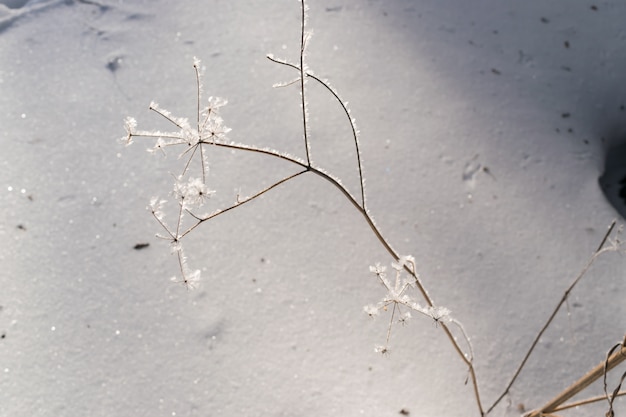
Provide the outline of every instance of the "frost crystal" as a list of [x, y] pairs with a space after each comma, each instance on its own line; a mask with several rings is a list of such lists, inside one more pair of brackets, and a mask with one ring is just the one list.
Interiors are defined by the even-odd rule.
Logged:
[[210, 96], [208, 99], [209, 104], [206, 110], [209, 112], [218, 113], [219, 109], [227, 104], [228, 102], [227, 100], [219, 97]]
[[175, 276], [171, 278], [171, 281], [182, 284], [189, 290], [196, 289], [200, 281], [201, 271], [197, 270], [191, 271], [188, 270], [184, 272], [182, 279]]
[[164, 215], [162, 211], [162, 207], [166, 202], [166, 200], [161, 200], [157, 197], [153, 197], [150, 202], [149, 206], [147, 208], [150, 210], [157, 220], [161, 221], [163, 219]]
[[386, 267], [381, 265], [380, 263], [376, 263], [374, 266], [370, 266], [369, 268], [370, 272], [377, 274], [375, 275], [380, 275], [385, 273], [386, 269]]
[[132, 144], [132, 138], [136, 128], [137, 124], [136, 120], [135, 119], [131, 117], [127, 117], [125, 120], [124, 127], [127, 134], [125, 137], [121, 138], [121, 142], [127, 145], [127, 146], [131, 144]]
[[161, 200], [157, 197], [153, 197], [150, 201], [148, 208], [151, 209], [152, 212], [156, 212], [160, 211], [161, 207], [166, 203], [166, 200]]
[[444, 307], [432, 306], [427, 309], [427, 314], [437, 322], [440, 321], [446, 321], [450, 319], [450, 310]]
[[410, 256], [403, 256], [396, 262], [392, 262], [392, 268], [396, 270], [401, 270], [405, 268], [406, 267], [410, 271], [414, 273], [415, 273], [415, 260], [412, 256], [408, 255]]
[[370, 305], [366, 305], [368, 306], [364, 306], [364, 311], [371, 317], [377, 316], [379, 314], [379, 310], [380, 310], [378, 306]]
[[[415, 271], [415, 261], [413, 257], [409, 256], [403, 256], [396, 262], [392, 262], [392, 268], [396, 278], [393, 282], [387, 277], [386, 268], [379, 263], [369, 267], [371, 273], [375, 274], [378, 279], [388, 292], [381, 301], [374, 305], [368, 305], [364, 307], [364, 311], [371, 317], [377, 316], [382, 311], [391, 311], [391, 316], [388, 327], [386, 345], [377, 347], [375, 351], [387, 354], [392, 325], [395, 323], [406, 324], [412, 317], [411, 311], [417, 312], [434, 320], [436, 323], [442, 321], [451, 321], [450, 312], [446, 307], [433, 306], [423, 307], [413, 300], [411, 292], [415, 289], [415, 282], [417, 275]], [[410, 274], [406, 274], [406, 270], [410, 271]]]
[[204, 203], [206, 198], [209, 197], [216, 192], [208, 189], [208, 188], [201, 178], [190, 178], [187, 183], [182, 182], [182, 178], [178, 178], [174, 186], [174, 194], [176, 198], [183, 202], [185, 207], [201, 207]]

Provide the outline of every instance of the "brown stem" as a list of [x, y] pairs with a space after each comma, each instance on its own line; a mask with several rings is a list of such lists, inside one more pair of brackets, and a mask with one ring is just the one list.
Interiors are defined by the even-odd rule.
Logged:
[[[554, 411], [560, 411], [589, 404], [606, 400], [606, 395], [601, 395], [586, 399], [569, 403], [556, 407]], [[626, 395], [626, 391], [619, 391], [614, 397], [618, 397]]]
[[528, 414], [527, 417], [540, 417], [546, 413], [550, 413], [557, 410], [559, 406], [586, 388], [591, 384], [603, 376], [607, 372], [626, 359], [626, 346], [622, 346], [621, 349], [615, 352], [605, 361], [603, 361], [596, 366], [585, 375], [569, 387], [560, 393], [542, 407]]

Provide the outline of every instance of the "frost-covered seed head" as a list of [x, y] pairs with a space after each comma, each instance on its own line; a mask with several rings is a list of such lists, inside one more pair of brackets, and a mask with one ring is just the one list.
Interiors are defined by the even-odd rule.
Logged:
[[376, 306], [372, 305], [368, 305], [364, 306], [364, 311], [371, 317], [373, 317], [379, 315], [379, 313], [380, 309]]
[[124, 127], [127, 134], [125, 137], [121, 138], [122, 143], [126, 144], [127, 146], [133, 143], [132, 138], [137, 126], [137, 123], [135, 119], [131, 117], [127, 117], [125, 120]]

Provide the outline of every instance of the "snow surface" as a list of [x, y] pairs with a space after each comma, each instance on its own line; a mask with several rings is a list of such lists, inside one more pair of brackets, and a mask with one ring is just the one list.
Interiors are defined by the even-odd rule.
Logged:
[[[0, 416], [395, 416], [403, 409], [413, 416], [478, 416], [466, 369], [434, 322], [416, 316], [407, 327], [394, 327], [388, 356], [374, 353], [374, 347], [385, 342], [388, 315], [370, 319], [362, 308], [381, 299], [385, 291], [368, 270], [370, 264], [392, 262], [363, 220], [338, 191], [315, 176], [303, 176], [256, 201], [204, 225], [187, 244], [191, 264], [204, 269], [201, 289], [190, 292], [168, 280], [177, 273], [177, 262], [153, 235], [159, 230], [145, 208], [152, 196], [167, 197], [176, 158], [164, 160], [146, 154], [141, 144], [126, 149], [118, 144], [125, 116], [136, 117], [141, 128], [160, 128], [162, 121], [146, 108], [152, 99], [179, 116], [193, 116], [195, 109], [194, 55], [206, 65], [205, 93], [229, 99], [223, 114], [233, 140], [303, 156], [298, 88], [272, 89], [273, 84], [294, 79], [293, 71], [266, 60], [266, 53], [296, 61], [299, 49], [300, 8], [297, 1], [1, 0], [0, 5], [0, 335]], [[609, 149], [625, 142], [626, 3], [619, 1], [504, 2], [495, 0], [310, 0], [309, 68], [328, 80], [348, 102], [360, 129], [369, 207], [381, 230], [400, 254], [412, 255], [431, 296], [463, 322], [473, 344], [480, 391], [486, 408], [499, 396], [535, 335], [618, 214], [598, 185]], [[624, 336], [626, 310], [625, 257], [609, 253], [601, 258], [570, 296], [569, 311], [559, 313], [508, 396], [490, 415], [512, 416], [541, 405], [602, 360], [607, 350]], [[325, 90], [309, 85], [313, 159], [356, 193], [358, 180], [349, 128], [340, 109]], [[248, 195], [293, 171], [292, 167], [265, 157], [220, 150], [210, 156], [214, 209], [231, 203], [238, 190]], [[562, 413], [573, 416], [604, 415], [603, 404]], [[598, 383], [580, 398], [602, 393]]]

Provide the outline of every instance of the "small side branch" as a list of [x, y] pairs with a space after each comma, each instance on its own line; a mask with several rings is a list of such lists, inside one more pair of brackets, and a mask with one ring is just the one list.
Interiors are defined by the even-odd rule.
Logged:
[[307, 76], [315, 80], [325, 87], [334, 97], [341, 106], [349, 121], [352, 130], [352, 134], [355, 145], [359, 175], [361, 194], [361, 203], [364, 210], [366, 210], [365, 187], [361, 156], [358, 138], [358, 132], [354, 121], [346, 105], [333, 88], [331, 88], [329, 84], [312, 74], [307, 73]]
[[201, 132], [200, 124], [201, 112], [201, 94], [202, 86], [200, 72], [200, 67], [199, 69], [200, 64], [199, 60], [196, 59], [193, 66], [195, 71], [197, 87], [197, 121], [196, 119], [197, 132]]
[[282, 179], [276, 182], [253, 195], [246, 198], [224, 209], [215, 212], [205, 217], [200, 217], [188, 212], [191, 216], [198, 220], [197, 223], [192, 226], [180, 235], [180, 238], [182, 238], [191, 232], [201, 224], [216, 217], [243, 205], [257, 198], [282, 184], [287, 182], [308, 171], [305, 169]]

